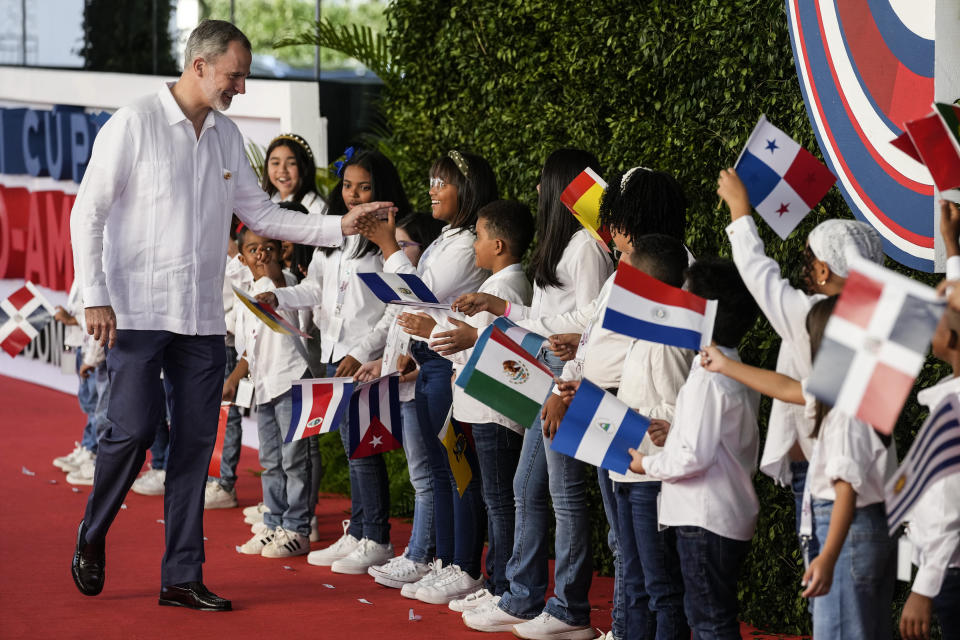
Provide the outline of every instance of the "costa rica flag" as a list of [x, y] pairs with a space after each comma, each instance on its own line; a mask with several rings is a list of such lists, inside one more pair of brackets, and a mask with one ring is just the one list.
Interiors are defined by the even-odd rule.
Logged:
[[24, 286], [14, 292], [6, 299], [0, 302], [0, 346], [12, 357], [19, 355], [28, 344], [36, 338], [53, 316], [55, 310], [31, 282], [27, 281]]
[[354, 386], [353, 378], [341, 378], [307, 379], [293, 381], [291, 386], [292, 404], [291, 423], [284, 441], [287, 443], [314, 435], [338, 430]]
[[395, 373], [358, 386], [350, 398], [348, 423], [349, 431], [350, 459], [366, 457], [392, 450], [402, 448], [402, 425], [399, 395], [399, 374]]

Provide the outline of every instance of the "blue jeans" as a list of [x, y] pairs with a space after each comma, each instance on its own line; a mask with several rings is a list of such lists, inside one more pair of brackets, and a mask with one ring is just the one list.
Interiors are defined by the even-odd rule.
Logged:
[[410, 481], [415, 493], [413, 520], [411, 534], [406, 554], [411, 561], [425, 563], [432, 559], [435, 550], [433, 526], [434, 511], [432, 478], [424, 436], [418, 425], [415, 400], [401, 402], [401, 413], [403, 421], [403, 447], [407, 462]]
[[684, 588], [684, 607], [688, 623], [693, 633], [693, 640], [741, 640], [738, 614], [737, 582], [739, 574], [750, 547], [750, 542], [726, 538], [703, 528], [691, 526], [675, 527], [678, 552]]
[[150, 465], [153, 470], [165, 470], [168, 456], [170, 441], [170, 422], [173, 416], [172, 397], [172, 387], [167, 379], [163, 378], [157, 385], [157, 389], [163, 400], [165, 408], [165, 413], [157, 423], [154, 440], [150, 447], [151, 459]]
[[605, 514], [609, 527], [607, 538], [607, 543], [613, 556], [614, 573], [613, 605], [611, 610], [612, 626], [611, 630], [615, 639], [620, 640], [626, 637], [626, 601], [624, 589], [623, 559], [620, 552], [619, 516], [614, 487], [607, 470], [597, 467], [597, 475]]
[[80, 407], [87, 416], [87, 421], [83, 430], [80, 446], [96, 454], [97, 446], [97, 440], [95, 416], [97, 405], [96, 375], [92, 374], [85, 378], [79, 375], [82, 364], [82, 348], [78, 347], [75, 354], [76, 364], [76, 369], [78, 373], [78, 388], [77, 396]]
[[658, 532], [658, 519], [657, 502], [661, 487], [661, 482], [631, 482], [614, 484], [619, 515], [620, 536], [626, 606], [626, 638], [674, 640], [690, 638], [690, 632], [684, 614], [683, 596], [684, 592], [676, 541], [676, 532], [672, 527]]
[[485, 534], [484, 509], [481, 486], [480, 469], [473, 463], [473, 477], [461, 497], [458, 493], [455, 480], [449, 464], [447, 451], [437, 436], [443, 427], [452, 404], [452, 364], [428, 348], [424, 342], [414, 340], [411, 344], [411, 352], [420, 366], [415, 395], [418, 423], [426, 446], [431, 473], [434, 497], [434, 519], [436, 530], [436, 556], [446, 564], [455, 564], [477, 580], [482, 574], [481, 561]]
[[944, 579], [939, 593], [933, 600], [933, 610], [941, 628], [943, 640], [960, 640], [960, 568], [949, 568]]
[[489, 546], [487, 551], [489, 582], [489, 590], [496, 595], [501, 595], [510, 587], [504, 570], [512, 552], [515, 520], [513, 481], [517, 468], [524, 437], [502, 425], [494, 423], [473, 424], [472, 431], [482, 478], [482, 494], [487, 514]]
[[[803, 496], [809, 464], [807, 461], [792, 461], [789, 463], [792, 476], [791, 485], [791, 489], [794, 497], [795, 507], [795, 524], [798, 538], [800, 534], [802, 510]], [[813, 558], [819, 555], [819, 542], [814, 534], [806, 542], [807, 547], [806, 549], [807, 557]], [[803, 552], [803, 540], [800, 540], [801, 548], [801, 552]]]
[[308, 536], [310, 531], [309, 497], [310, 479], [309, 457], [306, 440], [299, 440], [289, 443], [283, 442], [291, 421], [292, 403], [290, 390], [272, 400], [258, 405], [257, 410], [258, 417], [259, 461], [264, 468], [261, 479], [264, 502], [269, 511], [264, 514], [264, 523], [272, 529], [278, 526]]
[[[830, 638], [839, 640], [892, 638], [892, 626], [889, 614], [894, 590], [896, 562], [896, 545], [887, 532], [886, 517], [883, 502], [856, 509], [845, 541], [834, 567], [832, 584], [828, 594], [813, 599], [813, 629], [815, 638]], [[815, 532], [818, 539], [826, 541], [833, 505], [832, 501], [814, 499], [812, 503]]]
[[[237, 406], [232, 404], [229, 407], [221, 455], [219, 479], [211, 476], [207, 478], [219, 483], [223, 489], [229, 492], [234, 488], [236, 481], [236, 472], [242, 447], [242, 416]], [[225, 373], [225, 380], [237, 365], [237, 354], [234, 347], [225, 345], [226, 362]]]
[[[590, 623], [589, 587], [592, 581], [592, 558], [590, 548], [590, 525], [586, 493], [589, 465], [550, 449], [542, 434], [542, 425], [539, 415], [525, 436], [514, 484], [516, 519], [513, 551], [506, 572], [511, 588], [504, 593], [499, 604], [501, 609], [518, 618], [532, 619], [544, 611], [570, 625], [582, 626]], [[543, 605], [547, 584], [547, 490], [552, 499], [556, 521], [554, 595]], [[564, 362], [545, 352], [539, 357], [555, 375], [560, 375]]]

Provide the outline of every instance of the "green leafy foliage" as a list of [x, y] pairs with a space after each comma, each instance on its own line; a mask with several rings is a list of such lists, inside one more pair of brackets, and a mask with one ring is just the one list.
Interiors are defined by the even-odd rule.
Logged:
[[337, 25], [324, 17], [308, 29], [281, 38], [274, 43], [274, 47], [281, 48], [307, 44], [337, 51], [359, 61], [376, 74], [385, 84], [396, 80], [389, 48], [384, 35], [374, 32], [370, 26], [349, 25], [343, 24]]

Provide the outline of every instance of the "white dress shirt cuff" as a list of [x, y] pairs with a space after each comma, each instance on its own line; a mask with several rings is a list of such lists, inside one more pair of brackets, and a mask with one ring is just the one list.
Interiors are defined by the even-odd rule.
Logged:
[[83, 303], [85, 308], [111, 305], [108, 290], [104, 284], [99, 286], [94, 286], [84, 287], [83, 292]]
[[932, 598], [936, 597], [940, 592], [945, 575], [944, 568], [927, 565], [920, 566], [912, 586], [911, 591], [920, 595]]
[[725, 229], [728, 237], [732, 243], [738, 238], [744, 236], [758, 238], [758, 233], [756, 225], [752, 215], [747, 215], [731, 222]]
[[401, 270], [412, 265], [403, 251], [397, 251], [384, 261], [383, 271], [387, 273], [397, 273]]
[[946, 280], [955, 280], [960, 279], [960, 256], [952, 256], [947, 258], [946, 265]]

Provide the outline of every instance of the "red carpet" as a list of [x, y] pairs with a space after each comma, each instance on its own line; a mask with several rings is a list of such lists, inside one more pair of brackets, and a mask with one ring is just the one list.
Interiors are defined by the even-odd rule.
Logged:
[[[232, 600], [235, 612], [223, 614], [196, 612], [158, 606], [159, 566], [163, 548], [162, 497], [144, 497], [130, 493], [107, 538], [106, 587], [98, 597], [83, 597], [73, 584], [68, 568], [89, 488], [80, 486], [77, 492], [51, 463], [53, 458], [71, 451], [85, 419], [74, 397], [0, 375], [0, 396], [7, 398], [0, 426], [0, 491], [4, 497], [0, 514], [0, 529], [6, 533], [0, 551], [0, 638], [228, 638], [268, 637], [367, 638], [390, 634], [392, 640], [412, 638], [481, 638], [463, 625], [458, 614], [441, 607], [402, 598], [397, 590], [380, 587], [367, 576], [344, 576], [307, 564], [304, 556], [279, 561], [239, 555], [234, 548], [251, 536], [238, 508], [205, 512], [206, 551], [205, 582], [215, 592]], [[317, 507], [321, 533], [331, 542], [342, 534], [341, 520], [348, 516], [349, 500], [338, 496], [324, 496]], [[241, 507], [257, 503], [260, 493], [256, 452], [245, 448], [240, 463], [238, 489]], [[609, 630], [612, 579], [596, 577], [591, 593], [593, 625]], [[410, 523], [394, 520], [391, 538], [396, 549], [403, 550], [409, 535]], [[761, 637], [744, 625], [744, 638]], [[409, 621], [410, 608], [421, 620]]]

